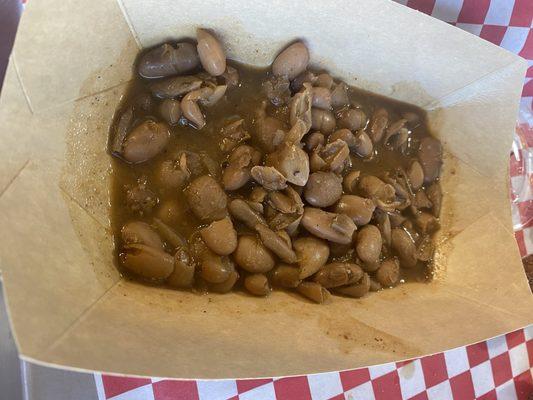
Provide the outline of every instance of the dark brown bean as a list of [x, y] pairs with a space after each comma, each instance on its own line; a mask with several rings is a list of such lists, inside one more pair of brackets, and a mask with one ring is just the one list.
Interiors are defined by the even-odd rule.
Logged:
[[197, 29], [197, 49], [201, 64], [208, 73], [213, 76], [218, 76], [223, 74], [226, 69], [226, 56], [222, 46], [218, 40], [210, 33], [203, 29]]
[[419, 147], [418, 155], [424, 174], [424, 183], [430, 183], [437, 179], [440, 173], [440, 169], [442, 164], [442, 146], [440, 141], [432, 137], [426, 137], [421, 140]]
[[204, 221], [212, 221], [224, 218], [227, 214], [227, 196], [218, 183], [211, 177], [206, 175], [196, 178], [185, 191], [186, 198], [194, 214], [200, 219]]
[[356, 283], [363, 277], [363, 271], [359, 265], [352, 263], [334, 262], [324, 266], [314, 275], [314, 281], [326, 288], [331, 288], [349, 285]]
[[245, 235], [239, 237], [237, 248], [233, 255], [235, 261], [240, 267], [249, 272], [254, 273], [265, 273], [271, 270], [275, 266], [275, 261], [271, 253], [256, 236]]
[[383, 289], [382, 285], [376, 280], [371, 277], [370, 278], [370, 283], [369, 290], [372, 292], [376, 292], [382, 289]]
[[373, 215], [376, 206], [372, 200], [354, 195], [342, 195], [335, 207], [335, 212], [341, 214], [345, 214], [351, 218], [357, 226], [362, 226], [369, 223]]
[[326, 172], [318, 171], [320, 172], [315, 172], [310, 175], [304, 190], [304, 197], [309, 204], [316, 207], [327, 207], [335, 203], [342, 196], [342, 187], [341, 178], [332, 172]]
[[123, 150], [123, 156], [126, 161], [135, 164], [141, 163], [151, 159], [163, 151], [168, 143], [170, 136], [169, 128], [165, 123], [157, 122], [151, 120], [147, 120], [139, 125], [130, 132], [124, 141]]
[[140, 221], [131, 221], [124, 225], [121, 230], [121, 234], [122, 240], [126, 245], [133, 244], [141, 244], [155, 248], [163, 250], [164, 246], [162, 241], [158, 234], [153, 230], [151, 226], [144, 222]]
[[393, 287], [397, 285], [399, 281], [400, 274], [399, 263], [396, 258], [391, 258], [393, 259], [388, 259], [383, 262], [380, 267], [376, 272], [375, 276], [382, 286], [387, 287]]
[[229, 216], [213, 222], [208, 226], [200, 230], [200, 235], [208, 247], [217, 254], [222, 255], [228, 255], [234, 252], [237, 246], [237, 233]]
[[272, 272], [271, 276], [273, 284], [281, 287], [288, 288], [294, 288], [298, 286], [301, 282], [301, 278], [299, 276], [299, 268], [295, 266], [281, 263], [276, 266]]
[[245, 277], [244, 281], [244, 285], [247, 290], [252, 294], [256, 296], [265, 296], [269, 294], [271, 290], [269, 282], [267, 277], [263, 274], [253, 274]]
[[346, 128], [352, 131], [360, 130], [365, 128], [367, 121], [366, 115], [363, 111], [359, 109], [349, 108], [350, 109], [341, 110], [337, 115], [337, 120], [338, 126], [342, 128]]
[[307, 47], [301, 42], [296, 42], [285, 49], [276, 57], [272, 65], [272, 71], [275, 76], [285, 76], [289, 79], [292, 80], [306, 69], [309, 62], [309, 53]]
[[321, 304], [329, 301], [331, 297], [329, 291], [316, 282], [303, 281], [297, 286], [297, 291], [301, 294], [307, 298], [319, 304]]
[[417, 263], [416, 253], [416, 249], [414, 241], [408, 233], [402, 228], [393, 228], [391, 237], [392, 239], [392, 247], [399, 256], [400, 262], [401, 267], [406, 268], [413, 268]]
[[359, 258], [372, 270], [374, 270], [379, 262], [382, 246], [382, 239], [380, 231], [375, 225], [366, 225], [358, 231], [357, 238], [356, 251]]
[[174, 269], [174, 260], [172, 256], [160, 249], [141, 244], [130, 244], [124, 247], [124, 251], [120, 256], [121, 262], [124, 267], [130, 271], [144, 278], [156, 280], [166, 279], [170, 276]]
[[138, 70], [140, 75], [145, 78], [159, 78], [172, 75], [179, 75], [193, 70], [199, 66], [200, 61], [194, 45], [187, 43], [177, 43], [175, 48], [169, 44], [164, 44], [149, 51], [144, 54], [139, 61]]
[[438, 220], [431, 214], [424, 212], [419, 212], [415, 217], [414, 221], [419, 230], [423, 234], [429, 234], [433, 233], [439, 229], [440, 229], [440, 224]]

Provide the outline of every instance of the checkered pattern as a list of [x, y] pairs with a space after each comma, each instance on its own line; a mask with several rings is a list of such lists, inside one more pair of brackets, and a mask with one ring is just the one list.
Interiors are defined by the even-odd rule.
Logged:
[[[95, 375], [99, 400], [283, 400], [363, 400], [430, 399], [444, 400], [453, 399], [468, 400], [472, 399], [533, 400], [533, 326], [480, 343], [417, 359], [353, 370], [304, 376], [246, 380], [188, 381], [119, 377]], [[398, 2], [459, 27], [522, 56], [529, 64], [522, 96], [519, 123], [510, 163], [513, 216], [517, 240], [522, 255], [533, 254], [533, 70], [533, 0], [395, 0]]]
[[522, 94], [519, 122], [516, 141], [511, 158], [511, 179], [513, 218], [516, 237], [522, 257], [533, 253], [533, 109], [533, 0], [395, 0], [400, 3], [456, 26], [517, 54], [526, 59], [529, 65]]
[[531, 400], [533, 395], [533, 325], [526, 328], [483, 342], [412, 360], [346, 371], [291, 377], [246, 380], [188, 381], [117, 377], [101, 375], [95, 375], [100, 400], [277, 400], [400, 400], [404, 399], [421, 400], [469, 400], [474, 399]]

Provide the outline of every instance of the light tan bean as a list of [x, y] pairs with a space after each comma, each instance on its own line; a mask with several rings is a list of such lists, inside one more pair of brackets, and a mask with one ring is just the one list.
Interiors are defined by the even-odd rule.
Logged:
[[399, 281], [400, 274], [399, 263], [396, 258], [392, 258], [384, 261], [376, 272], [375, 276], [379, 283], [384, 287], [392, 287], [396, 286]]
[[213, 222], [208, 226], [200, 230], [200, 235], [208, 247], [217, 254], [222, 255], [228, 255], [235, 251], [237, 244], [237, 233], [229, 216]]
[[362, 129], [366, 126], [367, 120], [365, 113], [362, 110], [350, 108], [345, 110], [340, 111], [337, 116], [337, 122], [339, 127], [348, 129], [354, 131]]
[[272, 65], [272, 71], [275, 76], [285, 76], [291, 80], [301, 73], [306, 69], [309, 62], [309, 53], [307, 47], [301, 42], [296, 42], [285, 49], [277, 56]]
[[395, 250], [399, 257], [401, 267], [406, 268], [412, 268], [416, 266], [417, 262], [416, 253], [416, 249], [414, 241], [408, 233], [402, 228], [393, 228], [391, 238], [392, 236], [392, 248]]
[[334, 131], [336, 124], [335, 117], [331, 111], [325, 110], [318, 108], [312, 108], [311, 111], [312, 125], [311, 125], [313, 129], [323, 132], [325, 134], [329, 134]]
[[202, 220], [207, 221], [212, 221], [224, 218], [227, 214], [227, 196], [218, 183], [211, 177], [206, 175], [196, 178], [185, 191], [185, 194], [190, 207], [196, 216]]
[[335, 207], [335, 212], [348, 215], [354, 222], [358, 226], [362, 226], [369, 223], [373, 215], [376, 206], [372, 200], [354, 195], [342, 195]]
[[304, 186], [307, 182], [309, 175], [309, 159], [307, 153], [297, 145], [284, 143], [278, 147], [275, 153], [270, 154], [267, 158], [267, 165], [273, 167], [282, 174], [287, 181], [298, 186]]
[[255, 228], [259, 235], [264, 246], [270, 250], [275, 254], [283, 261], [290, 264], [295, 263], [297, 260], [296, 253], [292, 249], [291, 245], [287, 243], [285, 239], [280, 236], [266, 226], [261, 224], [256, 224]]
[[335, 262], [326, 265], [319, 270], [313, 279], [327, 289], [331, 288], [349, 285], [356, 283], [363, 277], [363, 271], [359, 265], [352, 263]]
[[149, 51], [144, 54], [139, 61], [138, 70], [140, 75], [145, 78], [158, 78], [173, 75], [179, 75], [195, 69], [199, 64], [199, 58], [194, 45], [187, 43], [177, 43], [175, 48], [169, 44], [164, 44]]
[[219, 256], [207, 248], [203, 253], [201, 257], [200, 269], [201, 277], [206, 281], [210, 283], [221, 283], [225, 281], [230, 277], [231, 273], [235, 268], [231, 259], [225, 256]]
[[210, 291], [217, 293], [226, 293], [230, 291], [238, 280], [239, 278], [239, 273], [235, 270], [233, 270], [225, 281], [220, 283], [209, 283], [208, 287]]
[[168, 278], [174, 270], [174, 260], [172, 256], [160, 249], [140, 244], [130, 244], [124, 247], [124, 253], [121, 253], [120, 257], [123, 266], [130, 271], [144, 278], [156, 280], [160, 280]]
[[300, 284], [301, 280], [299, 276], [299, 271], [298, 267], [282, 263], [279, 263], [272, 272], [272, 280], [274, 284], [286, 288], [295, 288]]
[[266, 221], [264, 219], [257, 211], [253, 210], [247, 202], [241, 199], [235, 199], [230, 202], [229, 207], [229, 211], [232, 216], [237, 220], [242, 222], [251, 229], [255, 229], [255, 225], [262, 224], [266, 225]]
[[164, 99], [161, 103], [159, 107], [159, 112], [161, 116], [168, 124], [173, 125], [177, 124], [181, 116], [181, 109], [179, 100], [169, 99]]
[[368, 293], [370, 289], [370, 278], [368, 274], [364, 273], [363, 276], [357, 284], [352, 285], [348, 286], [340, 287], [333, 289], [336, 294], [340, 294], [351, 297], [358, 298], [362, 297]]
[[121, 236], [123, 241], [126, 245], [133, 244], [141, 244], [155, 248], [163, 250], [164, 246], [162, 241], [158, 234], [153, 230], [151, 226], [144, 222], [140, 221], [131, 221], [124, 225], [121, 230]]
[[304, 191], [304, 197], [309, 204], [316, 207], [327, 207], [338, 201], [342, 194], [342, 187], [341, 178], [332, 172], [326, 172], [318, 171], [320, 172], [315, 172], [310, 175]]
[[194, 281], [195, 266], [191, 258], [187, 252], [183, 248], [179, 248], [176, 252], [174, 256], [174, 270], [167, 280], [167, 282], [170, 286], [178, 288], [191, 288]]
[[312, 97], [312, 107], [320, 108], [321, 109], [330, 110], [332, 106], [331, 103], [332, 102], [331, 97], [331, 93], [329, 89], [324, 87], [313, 87], [311, 91]]
[[343, 214], [330, 213], [317, 208], [309, 207], [305, 207], [301, 223], [310, 233], [320, 238], [334, 242], [343, 244], [347, 244], [351, 242], [353, 234], [356, 230], [356, 226], [352, 219]]
[[213, 76], [218, 76], [223, 74], [226, 69], [226, 56], [222, 46], [218, 40], [210, 33], [203, 29], [197, 29], [197, 49], [201, 64], [208, 73]]
[[359, 258], [363, 261], [365, 269], [370, 272], [373, 271], [379, 267], [379, 262], [382, 246], [382, 239], [380, 230], [375, 225], [366, 225], [358, 231], [356, 243], [356, 251]]

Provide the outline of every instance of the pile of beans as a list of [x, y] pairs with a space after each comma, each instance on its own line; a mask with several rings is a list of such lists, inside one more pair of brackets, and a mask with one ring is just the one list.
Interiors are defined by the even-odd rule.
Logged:
[[[223, 293], [239, 287], [256, 296], [267, 296], [274, 287], [294, 290], [320, 304], [332, 294], [359, 298], [372, 291], [393, 287], [414, 274], [428, 277], [434, 250], [432, 236], [438, 229], [442, 195], [438, 177], [442, 162], [442, 144], [428, 133], [422, 110], [359, 92], [325, 72], [316, 73], [309, 70], [309, 50], [303, 42], [295, 42], [278, 54], [268, 71], [254, 73], [254, 79], [242, 80], [242, 76], [250, 76], [250, 67], [228, 65], [223, 47], [212, 33], [198, 28], [196, 42], [165, 43], [141, 54], [137, 62], [137, 89], [132, 91], [118, 110], [110, 133], [109, 150], [115, 158], [115, 195], [112, 205], [118, 263], [122, 270], [139, 279], [183, 289]], [[253, 112], [237, 116], [234, 111], [246, 106]], [[197, 150], [203, 139], [206, 150]], [[356, 92], [361, 100], [353, 100]]]

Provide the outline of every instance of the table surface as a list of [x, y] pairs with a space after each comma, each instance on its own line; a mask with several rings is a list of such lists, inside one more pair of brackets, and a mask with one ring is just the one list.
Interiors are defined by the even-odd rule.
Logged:
[[[353, 370], [295, 377], [247, 380], [185, 381], [86, 374], [43, 367], [18, 360], [13, 340], [9, 332], [0, 286], [0, 397], [15, 400], [21, 399], [58, 400], [68, 399], [91, 400], [151, 400], [183, 399], [208, 400], [249, 399], [258, 400], [423, 399], [533, 399], [533, 325], [517, 331], [479, 343], [418, 359]], [[529, 260], [530, 285], [533, 281], [533, 172], [533, 0], [395, 0], [398, 2], [459, 27], [520, 55], [529, 61], [521, 103], [516, 138], [510, 160], [511, 195], [516, 238], [522, 257], [531, 256]], [[8, 26], [2, 23], [3, 11], [9, 0], [0, 0], [0, 73], [2, 65], [2, 51], [10, 50], [9, 37], [2, 29]]]

